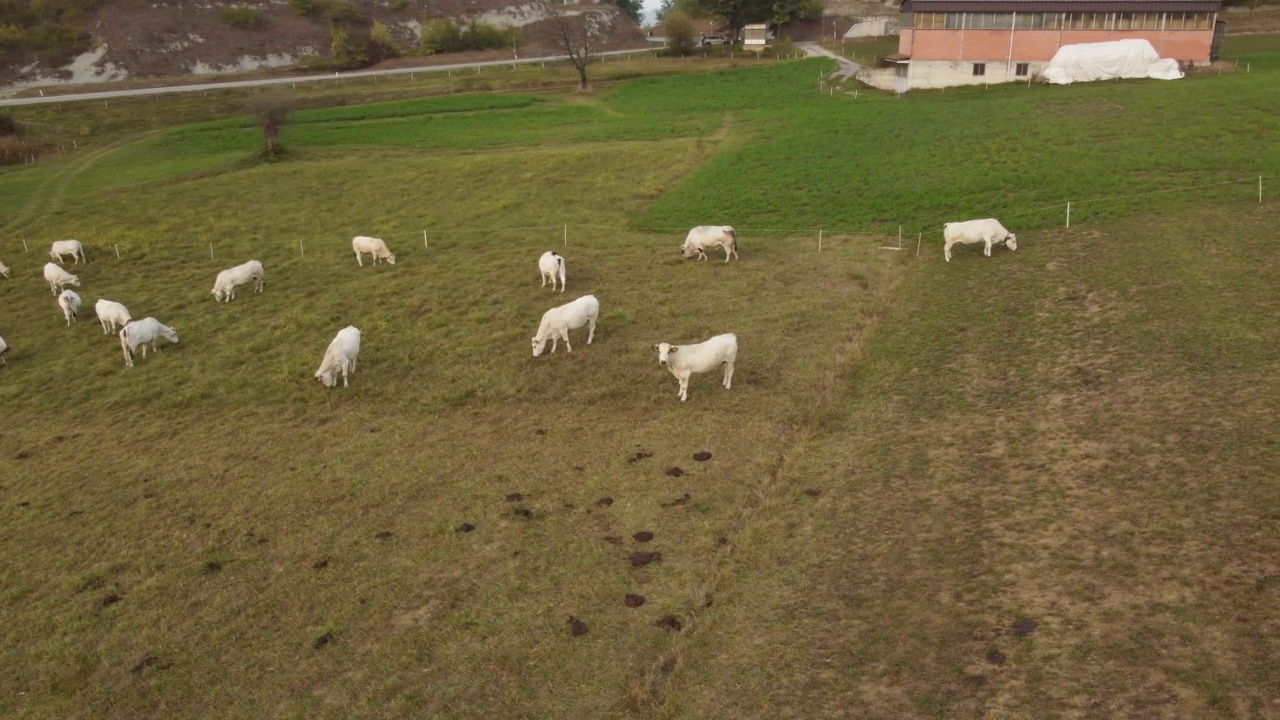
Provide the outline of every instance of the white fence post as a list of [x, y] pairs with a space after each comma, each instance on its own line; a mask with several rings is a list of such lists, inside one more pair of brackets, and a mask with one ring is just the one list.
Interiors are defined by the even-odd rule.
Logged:
[[427, 231], [423, 230], [424, 249], [429, 249]]
[[1069, 229], [1070, 225], [1070, 219], [1071, 203], [1072, 202], [1068, 201], [1066, 211], [1066, 229]]
[[1263, 176], [1259, 174], [1258, 183], [1258, 195], [1259, 203], [1263, 202], [1262, 201], [1263, 191]]
[[567, 223], [564, 227], [564, 246], [567, 247]]
[[29, 247], [28, 249], [27, 243], [25, 239], [22, 240], [22, 241], [24, 248], [24, 252], [29, 252]]
[[916, 253], [916, 257], [918, 258], [920, 251], [922, 236], [922, 232], [918, 232], [918, 240]]
[[211, 243], [209, 243], [209, 247], [211, 262], [214, 258], [214, 256], [213, 247]]
[[305, 258], [305, 254], [304, 241], [300, 239], [299, 241], [300, 251], [300, 255]]
[[898, 228], [898, 248], [901, 249], [902, 245], [902, 225], [900, 224]]
[[819, 235], [818, 252], [822, 252], [823, 231], [820, 227]]
[[120, 253], [118, 248], [118, 244], [114, 244], [115, 249], [115, 253], [117, 257], [117, 259], [120, 259]]

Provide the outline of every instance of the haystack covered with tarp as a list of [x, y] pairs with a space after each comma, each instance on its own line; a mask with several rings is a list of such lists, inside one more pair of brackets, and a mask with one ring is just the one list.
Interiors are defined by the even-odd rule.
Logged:
[[1049, 82], [1055, 84], [1065, 84], [1122, 78], [1180, 79], [1184, 76], [1175, 59], [1162, 59], [1147, 39], [1126, 39], [1115, 41], [1066, 45], [1060, 47], [1042, 74]]

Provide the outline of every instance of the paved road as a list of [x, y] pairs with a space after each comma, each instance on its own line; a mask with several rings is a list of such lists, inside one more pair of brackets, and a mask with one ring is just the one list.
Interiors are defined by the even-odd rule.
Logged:
[[[457, 64], [361, 71], [315, 75], [267, 78], [254, 80], [230, 81], [187, 85], [55, 95], [44, 97], [32, 97], [0, 99], [0, 107], [71, 102], [135, 96], [142, 96], [275, 85], [330, 80], [337, 78], [354, 78], [450, 71], [456, 69], [465, 69], [568, 60], [566, 55], [553, 55], [507, 60], [461, 63]], [[612, 56], [653, 52], [653, 48], [646, 47], [627, 50], [606, 51], [600, 55]]]
[[806, 57], [827, 57], [837, 61], [839, 68], [828, 79], [833, 82], [843, 82], [864, 68], [861, 65], [830, 51], [813, 42], [801, 42], [796, 45], [805, 53]]

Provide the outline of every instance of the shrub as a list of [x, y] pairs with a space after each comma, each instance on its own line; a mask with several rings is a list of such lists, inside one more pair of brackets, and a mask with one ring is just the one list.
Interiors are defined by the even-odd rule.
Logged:
[[422, 48], [425, 53], [446, 52], [506, 48], [522, 44], [522, 38], [515, 28], [500, 28], [490, 24], [481, 22], [473, 22], [463, 29], [450, 19], [429, 20], [423, 25], [422, 38]]
[[375, 20], [369, 34], [368, 53], [371, 62], [378, 62], [385, 59], [399, 56], [390, 28], [386, 25]]
[[290, 8], [295, 14], [303, 16], [311, 14], [317, 10], [317, 8], [315, 0], [288, 0], [288, 4]]
[[5, 114], [7, 115], [0, 115], [0, 136], [14, 135], [18, 134], [18, 128], [16, 123], [11, 115]]
[[320, 13], [323, 18], [331, 23], [354, 24], [364, 23], [367, 19], [363, 10], [352, 0], [321, 0]]
[[242, 5], [223, 8], [220, 13], [220, 18], [222, 22], [234, 28], [245, 30], [253, 30], [265, 28], [266, 21], [261, 11], [251, 7]]
[[391, 0], [388, 6], [390, 10], [395, 11], [400, 11], [404, 10], [407, 4], [407, 0]]
[[362, 67], [369, 64], [367, 45], [361, 37], [355, 33], [347, 25], [335, 24], [331, 26], [331, 52], [335, 68], [348, 69]]

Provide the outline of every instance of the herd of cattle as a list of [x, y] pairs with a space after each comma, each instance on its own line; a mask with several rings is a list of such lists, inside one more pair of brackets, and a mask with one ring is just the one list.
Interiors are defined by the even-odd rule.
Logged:
[[[665, 367], [678, 379], [680, 400], [685, 402], [690, 375], [724, 368], [723, 387], [730, 390], [737, 347], [735, 334], [720, 334], [702, 343], [676, 346], [664, 342], [653, 346], [661, 366]], [[95, 303], [95, 312], [105, 334], [117, 332], [127, 367], [132, 367], [139, 348], [145, 360], [149, 343], [154, 353], [158, 339], [178, 343], [177, 331], [152, 317], [134, 321], [125, 305], [103, 298]], [[546, 311], [532, 340], [532, 356], [541, 356], [549, 339], [554, 353], [562, 339], [570, 351], [569, 331], [588, 327], [587, 345], [592, 343], [601, 305], [595, 295], [588, 295]], [[71, 256], [74, 265], [87, 261], [82, 244], [75, 239], [54, 242], [49, 253], [53, 261], [44, 265], [44, 275], [62, 311], [67, 327], [77, 320], [82, 298], [67, 286], [80, 287], [79, 278], [59, 266], [65, 256]], [[994, 219], [949, 223], [944, 226], [944, 258], [949, 262], [956, 244], [983, 244], [985, 256], [990, 256], [992, 245], [1003, 244], [1010, 250], [1017, 250], [1017, 238]], [[362, 334], [355, 326], [349, 326], [339, 331], [328, 347], [315, 377], [327, 387], [334, 387], [340, 372], [344, 388], [355, 369]], [[731, 226], [697, 226], [689, 232], [680, 250], [685, 258], [707, 259], [706, 251], [719, 247], [724, 251], [725, 262], [738, 258], [736, 233]], [[260, 261], [253, 260], [218, 273], [211, 293], [216, 302], [229, 302], [235, 298], [235, 287], [252, 283], [255, 293], [264, 291], [264, 268]], [[550, 281], [552, 290], [565, 291], [566, 260], [555, 252], [546, 252], [539, 258], [538, 265], [543, 287]], [[370, 254], [375, 265], [384, 261], [394, 266], [396, 258], [382, 239], [357, 235], [351, 243], [359, 266], [363, 267], [362, 254]], [[4, 355], [10, 348], [0, 336], [0, 364], [6, 363]], [[0, 261], [0, 277], [9, 278], [9, 269]]]

